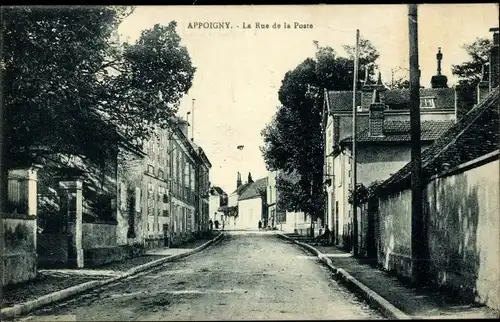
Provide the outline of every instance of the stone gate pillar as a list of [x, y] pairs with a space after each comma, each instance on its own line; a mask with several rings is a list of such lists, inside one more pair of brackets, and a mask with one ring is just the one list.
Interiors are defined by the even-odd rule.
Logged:
[[27, 167], [8, 170], [8, 200], [10, 204], [10, 211], [29, 216], [36, 216], [37, 212], [37, 173], [40, 168], [43, 168], [39, 165], [32, 165]]
[[82, 242], [82, 220], [83, 206], [82, 183], [80, 178], [73, 179], [61, 180], [59, 183], [59, 193], [61, 200], [61, 205], [62, 215], [66, 216], [68, 239], [68, 266], [72, 268], [81, 268], [84, 266], [84, 262]]

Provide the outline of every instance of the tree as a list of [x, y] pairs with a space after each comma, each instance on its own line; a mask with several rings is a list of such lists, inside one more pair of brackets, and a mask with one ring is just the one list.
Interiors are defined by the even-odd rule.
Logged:
[[123, 44], [122, 57], [113, 67], [119, 71], [119, 75], [107, 74], [101, 82], [110, 85], [104, 88], [109, 92], [101, 94], [107, 98], [98, 106], [114, 124], [119, 124], [122, 131], [130, 138], [141, 142], [153, 133], [153, 124], [165, 129], [170, 125], [172, 117], [176, 114], [181, 98], [191, 87], [195, 69], [192, 65], [188, 50], [180, 43], [181, 39], [176, 32], [176, 22], [172, 21], [166, 26], [157, 24], [151, 29], [142, 31], [141, 36], [135, 44]]
[[125, 139], [141, 147], [144, 139], [148, 138], [155, 127], [166, 127], [177, 110], [180, 99], [190, 88], [195, 70], [185, 47], [180, 44], [180, 38], [175, 31], [176, 23], [172, 22], [166, 26], [155, 25], [152, 29], [143, 31], [138, 41], [133, 44], [121, 44], [117, 36], [117, 27], [134, 9], [130, 7], [94, 7], [75, 6], [58, 9], [38, 7], [14, 7], [2, 8], [2, 30], [3, 52], [1, 65], [3, 77], [4, 120], [2, 148], [2, 175], [9, 167], [38, 160], [54, 154], [79, 156], [94, 164], [106, 164], [106, 160], [115, 156], [117, 139]]
[[[272, 121], [264, 127], [261, 133], [264, 143], [261, 149], [265, 162], [270, 170], [283, 170], [286, 175], [296, 174], [296, 179], [291, 183], [286, 177], [277, 179], [277, 188], [280, 192], [280, 204], [284, 209], [307, 212], [314, 219], [323, 216], [323, 155], [324, 151], [321, 124], [323, 104], [323, 89], [334, 90], [352, 90], [354, 62], [351, 58], [338, 57], [334, 49], [330, 47], [321, 47], [315, 42], [317, 49], [315, 59], [307, 58], [293, 70], [286, 73], [278, 94], [281, 104], [278, 108]], [[364, 75], [364, 66], [373, 66], [379, 54], [369, 41], [362, 39], [360, 49], [361, 55], [360, 74]], [[347, 52], [352, 49], [348, 46], [344, 46]]]
[[8, 166], [21, 162], [34, 147], [44, 147], [35, 153], [50, 152], [59, 152], [77, 154], [84, 154], [95, 160], [102, 158], [106, 153], [110, 136], [107, 128], [92, 111], [96, 104], [93, 93], [98, 87], [97, 75], [107, 63], [106, 59], [110, 51], [109, 39], [119, 23], [127, 14], [127, 8], [92, 7], [88, 8], [76, 7], [62, 9], [19, 7], [2, 9], [2, 27], [3, 49], [2, 61], [4, 110], [4, 156], [9, 156], [3, 165]]
[[452, 65], [452, 73], [460, 78], [456, 87], [459, 105], [458, 108], [458, 114], [463, 115], [473, 107], [476, 103], [476, 94], [477, 86], [481, 78], [482, 70], [482, 66], [488, 62], [489, 58], [489, 53], [492, 47], [492, 40], [485, 38], [477, 38], [472, 44], [464, 44], [462, 47], [470, 57], [470, 60], [457, 65]]
[[[398, 66], [399, 67], [392, 68], [391, 71], [391, 82], [388, 86], [391, 90], [394, 89], [409, 89], [410, 85], [409, 83], [408, 74], [409, 70], [405, 68]], [[397, 74], [398, 72], [402, 72], [403, 71], [405, 72], [402, 76], [401, 73]]]
[[467, 53], [470, 57], [470, 60], [458, 65], [452, 65], [452, 73], [457, 76], [462, 80], [474, 85], [478, 84], [481, 78], [482, 66], [489, 61], [489, 54], [493, 44], [491, 40], [487, 38], [478, 38], [471, 44], [464, 44], [462, 47]]

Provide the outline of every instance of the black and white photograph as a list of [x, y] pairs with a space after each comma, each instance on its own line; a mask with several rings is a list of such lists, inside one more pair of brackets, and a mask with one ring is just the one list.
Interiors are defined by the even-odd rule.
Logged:
[[0, 145], [1, 321], [164, 321], [500, 319], [499, 3], [252, 5], [193, 5], [22, 5], [0, 7], [1, 133]]

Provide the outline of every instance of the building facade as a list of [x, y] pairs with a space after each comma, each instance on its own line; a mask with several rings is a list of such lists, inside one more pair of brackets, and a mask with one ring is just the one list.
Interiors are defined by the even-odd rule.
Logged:
[[[383, 84], [379, 75], [378, 82], [371, 84], [368, 76], [356, 97], [357, 115], [357, 183], [367, 186], [374, 181], [386, 179], [410, 160], [410, 127], [409, 122], [410, 114], [408, 106], [409, 98], [409, 89], [388, 90]], [[324, 169], [324, 185], [327, 193], [325, 221], [332, 230], [332, 242], [337, 245], [350, 248], [353, 228], [352, 205], [348, 202], [349, 194], [352, 189], [352, 125], [353, 91], [325, 91], [323, 122], [325, 148]], [[443, 55], [438, 51], [438, 74], [432, 80], [433, 88], [420, 88], [421, 104], [422, 146], [423, 150], [448, 128], [453, 125], [456, 119], [457, 105], [455, 88], [448, 88], [446, 76], [440, 74], [440, 59]]]
[[197, 231], [196, 220], [195, 216], [199, 207], [199, 201], [197, 191], [197, 184], [196, 182], [198, 169], [195, 149], [188, 138], [188, 123], [180, 119], [179, 126], [172, 134], [172, 144], [170, 153], [171, 161], [171, 193], [170, 204], [172, 217], [170, 235], [170, 242], [175, 245], [191, 238], [193, 233]]
[[219, 221], [220, 224], [224, 221], [224, 213], [221, 207], [228, 206], [228, 197], [226, 192], [221, 188], [217, 186], [213, 186], [210, 188], [209, 207], [209, 220], [212, 220], [212, 222]]
[[120, 154], [118, 170], [118, 222], [117, 239], [122, 240], [127, 240], [128, 244], [141, 244], [148, 248], [171, 246], [179, 244], [195, 237], [208, 217], [208, 199], [201, 192], [208, 183], [210, 164], [202, 149], [190, 141], [187, 135], [189, 123], [175, 116], [168, 129], [156, 129], [150, 139], [144, 142], [143, 150], [132, 152], [126, 149], [120, 150]]
[[210, 172], [211, 164], [208, 158], [204, 152], [202, 148], [197, 146], [192, 143], [195, 147], [197, 158], [197, 195], [198, 203], [197, 201], [198, 209], [196, 217], [197, 232], [200, 233], [208, 231], [209, 227], [209, 223], [210, 215], [209, 211], [210, 199]]

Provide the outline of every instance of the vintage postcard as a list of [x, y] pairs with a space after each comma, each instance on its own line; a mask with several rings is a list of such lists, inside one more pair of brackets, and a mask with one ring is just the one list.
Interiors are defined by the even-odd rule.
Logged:
[[2, 136], [1, 145], [2, 288], [1, 319], [7, 321], [345, 320], [350, 319], [468, 318], [500, 318], [499, 115], [499, 6], [493, 3], [463, 4], [224, 6], [3, 6], [1, 10]]

